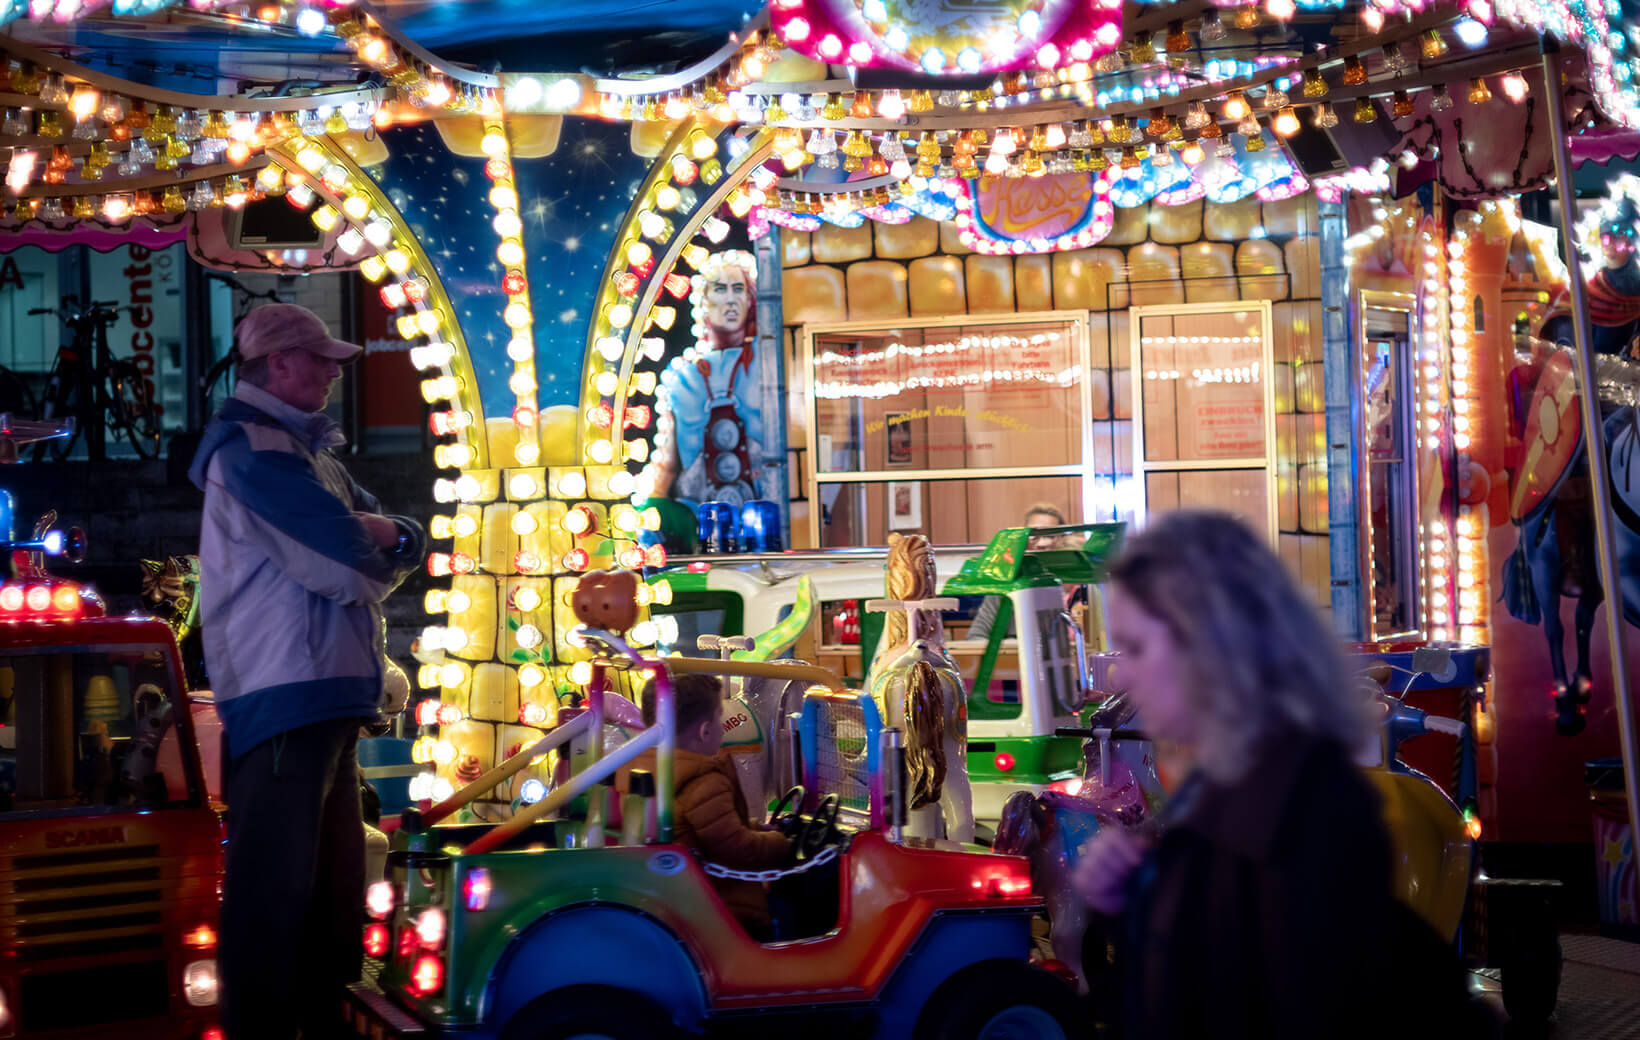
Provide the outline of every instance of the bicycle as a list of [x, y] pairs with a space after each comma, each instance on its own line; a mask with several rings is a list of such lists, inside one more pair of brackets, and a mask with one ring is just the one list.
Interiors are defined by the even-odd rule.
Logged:
[[[132, 360], [111, 356], [106, 330], [118, 321], [119, 312], [137, 309], [107, 301], [95, 301], [78, 310], [72, 297], [66, 297], [61, 308], [34, 308], [28, 314], [54, 314], [73, 331], [73, 342], [59, 347], [44, 395], [40, 418], [47, 420], [71, 416], [78, 418], [71, 435], [46, 442], [52, 455], [59, 461], [69, 456], [84, 430], [90, 456], [95, 462], [105, 458], [108, 432], [125, 437], [141, 459], [156, 458], [160, 449], [159, 409], [154, 399], [152, 384]], [[45, 447], [36, 447], [35, 461], [43, 457]]]

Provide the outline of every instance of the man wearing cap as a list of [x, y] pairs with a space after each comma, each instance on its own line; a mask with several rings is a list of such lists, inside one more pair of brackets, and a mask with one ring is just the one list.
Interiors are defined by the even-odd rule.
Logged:
[[383, 692], [384, 629], [379, 604], [423, 560], [424, 535], [412, 520], [382, 514], [379, 500], [357, 485], [330, 450], [344, 443], [336, 422], [323, 413], [341, 363], [359, 355], [361, 347], [332, 338], [322, 318], [299, 306], [273, 303], [252, 311], [235, 329], [240, 362], [236, 388], [204, 433], [189, 476], [205, 493], [200, 549], [202, 629], [207, 669], [224, 732], [224, 780], [229, 836], [218, 954], [222, 1019], [228, 1039], [326, 1035], [336, 1020], [341, 984], [358, 978], [365, 850], [355, 749], [360, 723], [376, 715]]

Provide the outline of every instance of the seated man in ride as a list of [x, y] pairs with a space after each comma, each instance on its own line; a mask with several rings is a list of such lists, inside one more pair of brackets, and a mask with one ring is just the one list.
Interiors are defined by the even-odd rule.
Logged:
[[[674, 679], [675, 733], [673, 837], [680, 844], [698, 850], [706, 861], [739, 870], [761, 870], [788, 864], [793, 858], [793, 844], [783, 833], [752, 824], [734, 764], [721, 751], [723, 732], [723, 689], [719, 677], [703, 674], [681, 674]], [[713, 883], [729, 909], [752, 936], [761, 940], [774, 937], [766, 885], [761, 882], [712, 877]], [[627, 792], [631, 768], [656, 772], [656, 752], [651, 748], [617, 773], [615, 786], [623, 797]], [[644, 723], [653, 726], [656, 712], [654, 685], [645, 686], [641, 698]]]

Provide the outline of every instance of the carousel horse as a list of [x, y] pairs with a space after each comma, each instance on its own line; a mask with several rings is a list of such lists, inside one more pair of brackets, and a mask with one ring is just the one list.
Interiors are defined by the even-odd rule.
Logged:
[[[1518, 544], [1503, 568], [1503, 598], [1510, 615], [1528, 624], [1542, 624], [1548, 645], [1559, 732], [1572, 736], [1584, 728], [1583, 706], [1588, 703], [1591, 688], [1590, 647], [1596, 612], [1606, 597], [1597, 569], [1593, 519], [1593, 499], [1582, 441], [1582, 424], [1571, 359], [1566, 350], [1552, 350], [1541, 364], [1528, 406], [1516, 421], [1526, 451], [1511, 480], [1511, 515], [1519, 529]], [[1637, 427], [1635, 406], [1602, 400], [1602, 443], [1608, 465], [1621, 598], [1629, 623], [1640, 624], [1640, 458], [1636, 453]], [[1575, 598], [1576, 667], [1568, 671], [1560, 598]], [[1540, 338], [1570, 349], [1570, 316], [1562, 310], [1544, 321]], [[1606, 369], [1630, 364], [1598, 355], [1595, 361]]]
[[944, 837], [961, 842], [972, 842], [974, 830], [971, 790], [966, 769], [966, 694], [959, 668], [944, 647], [943, 628], [937, 610], [956, 608], [955, 600], [932, 600], [936, 581], [933, 553], [924, 537], [891, 535], [885, 585], [892, 599], [867, 602], [866, 610], [887, 610], [883, 634], [867, 678], [867, 691], [878, 703], [885, 725], [901, 729], [904, 735], [910, 817], [906, 832], [915, 837]]

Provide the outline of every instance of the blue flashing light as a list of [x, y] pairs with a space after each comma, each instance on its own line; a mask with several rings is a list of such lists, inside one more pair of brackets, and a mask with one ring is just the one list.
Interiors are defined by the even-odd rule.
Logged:
[[529, 778], [520, 786], [520, 799], [525, 804], [534, 804], [542, 799], [546, 793], [546, 784], [538, 778]]
[[1474, 49], [1484, 45], [1488, 36], [1488, 30], [1485, 25], [1474, 19], [1466, 17], [1455, 22], [1452, 28], [1459, 41], [1464, 44], [1467, 48]]
[[42, 541], [42, 548], [45, 553], [52, 556], [61, 555], [65, 545], [65, 533], [60, 530], [52, 530], [47, 532]]

